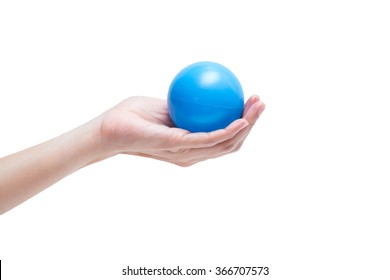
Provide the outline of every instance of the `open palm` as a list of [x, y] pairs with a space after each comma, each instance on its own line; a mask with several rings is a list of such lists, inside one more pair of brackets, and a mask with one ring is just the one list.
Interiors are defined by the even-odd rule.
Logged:
[[169, 117], [166, 100], [147, 97], [132, 97], [125, 100], [104, 114], [101, 127], [102, 137], [106, 147], [114, 154], [123, 153], [148, 157], [166, 161], [182, 166], [188, 166], [207, 159], [221, 156], [238, 150], [249, 133], [250, 130], [264, 109], [264, 105], [257, 96], [253, 96], [246, 102], [243, 118], [235, 121], [226, 128], [207, 133], [191, 133], [185, 129], [176, 128]]

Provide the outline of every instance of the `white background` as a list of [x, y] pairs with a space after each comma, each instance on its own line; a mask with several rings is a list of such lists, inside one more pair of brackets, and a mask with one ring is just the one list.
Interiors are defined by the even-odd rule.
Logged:
[[[132, 278], [121, 276], [121, 268], [145, 266], [152, 268], [179, 266], [212, 269], [217, 266], [270, 266], [270, 275], [264, 279], [389, 279], [390, 243], [389, 217], [390, 157], [389, 114], [390, 74], [390, 11], [387, 1], [151, 1], [0, 1], [0, 156], [4, 156], [54, 137], [87, 121], [129, 96], [144, 95], [165, 98], [170, 83], [175, 74], [188, 64], [201, 60], [212, 60], [223, 64], [232, 70], [240, 80], [246, 95], [259, 94], [268, 107], [240, 152], [186, 168], [138, 157], [119, 156], [88, 167], [71, 175], [37, 196], [0, 217], [0, 251], [4, 279], [161, 279], [157, 277]], [[209, 276], [183, 279], [215, 279]], [[247, 277], [226, 279], [256, 279]]]

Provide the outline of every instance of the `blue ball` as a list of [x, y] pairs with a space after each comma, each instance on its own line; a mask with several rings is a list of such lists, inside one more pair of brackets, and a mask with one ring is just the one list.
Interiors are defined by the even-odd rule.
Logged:
[[208, 132], [227, 127], [231, 122], [242, 117], [244, 106], [244, 97], [242, 88], [239, 81], [236, 77], [229, 69], [222, 65], [214, 62], [198, 62], [188, 66], [178, 73], [170, 85], [168, 96], [168, 109], [171, 119], [177, 127], [185, 129], [191, 132]]

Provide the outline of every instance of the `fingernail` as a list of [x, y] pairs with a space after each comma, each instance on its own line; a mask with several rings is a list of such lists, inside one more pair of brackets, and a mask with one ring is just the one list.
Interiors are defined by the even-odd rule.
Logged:
[[261, 102], [260, 101], [260, 105], [258, 106], [260, 106], [260, 110], [259, 115], [260, 116], [265, 109], [266, 108], [265, 103]]
[[260, 101], [260, 97], [258, 95], [254, 95], [253, 98], [255, 102], [256, 102]]

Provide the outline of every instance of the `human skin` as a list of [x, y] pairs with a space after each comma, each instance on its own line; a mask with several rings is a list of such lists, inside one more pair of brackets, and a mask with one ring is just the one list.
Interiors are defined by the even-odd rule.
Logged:
[[233, 122], [226, 128], [207, 133], [192, 133], [174, 126], [169, 116], [165, 100], [147, 97], [130, 97], [87, 123], [48, 141], [0, 159], [0, 214], [4, 213], [35, 195], [70, 174], [88, 165], [119, 154], [126, 154], [147, 157], [168, 162], [185, 167], [205, 160], [222, 156], [239, 150], [251, 129], [265, 108], [258, 96], [252, 96], [246, 101], [243, 117]]

